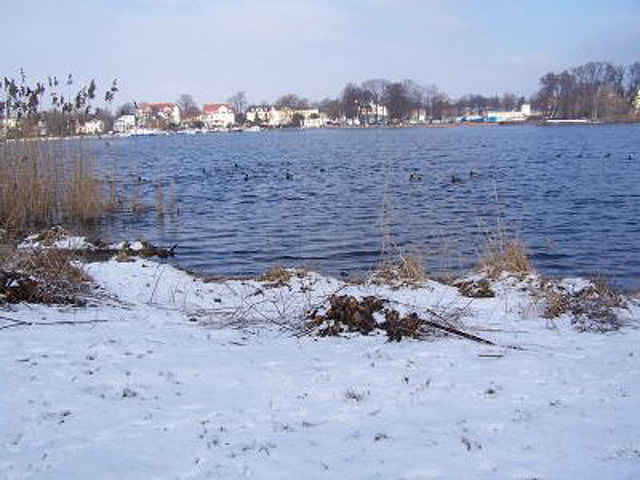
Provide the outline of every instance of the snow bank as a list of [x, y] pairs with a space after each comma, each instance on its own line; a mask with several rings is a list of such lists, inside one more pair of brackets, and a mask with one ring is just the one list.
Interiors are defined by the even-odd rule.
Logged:
[[[0, 313], [0, 343], [0, 423], [0, 478], [94, 479], [109, 478], [414, 478], [637, 478], [640, 467], [640, 332], [637, 328], [640, 310], [634, 302], [623, 312], [627, 327], [614, 334], [576, 333], [562, 317], [554, 321], [540, 319], [540, 307], [522, 282], [505, 279], [492, 285], [495, 298], [464, 299], [454, 287], [426, 281], [420, 288], [352, 285], [315, 274], [296, 276], [283, 285], [254, 281], [204, 282], [166, 264], [140, 260], [89, 264], [87, 268], [100, 287], [93, 305], [83, 308], [18, 305]], [[429, 341], [387, 342], [383, 335], [324, 338], [296, 335], [306, 310], [321, 305], [333, 294], [377, 295], [408, 311], [460, 311], [465, 329], [498, 344], [489, 346], [451, 337]]]

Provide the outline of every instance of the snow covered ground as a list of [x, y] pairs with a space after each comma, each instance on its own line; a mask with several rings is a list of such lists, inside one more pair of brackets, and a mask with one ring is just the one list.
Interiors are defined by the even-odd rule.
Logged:
[[[20, 304], [0, 310], [0, 347], [0, 479], [197, 479], [201, 478], [482, 479], [640, 479], [640, 307], [634, 301], [621, 313], [627, 323], [621, 331], [607, 334], [575, 332], [564, 317], [551, 322], [540, 317], [540, 307], [518, 282], [505, 280], [494, 285], [496, 298], [464, 299], [454, 287], [428, 282], [420, 288], [349, 285], [313, 273], [278, 287], [254, 280], [206, 283], [172, 267], [143, 259], [128, 263], [94, 263], [85, 267], [100, 286], [89, 306], [80, 308]], [[459, 312], [465, 330], [497, 343], [492, 347], [456, 337], [388, 342], [384, 335], [319, 338], [295, 333], [305, 309], [324, 303], [333, 292], [359, 296], [375, 293], [407, 311]]]

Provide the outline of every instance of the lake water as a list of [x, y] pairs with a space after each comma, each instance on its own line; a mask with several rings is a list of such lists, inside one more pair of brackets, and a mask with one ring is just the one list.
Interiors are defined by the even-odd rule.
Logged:
[[96, 141], [101, 168], [131, 178], [140, 177], [145, 201], [153, 206], [156, 181], [163, 181], [165, 203], [170, 203], [170, 184], [174, 181], [179, 215], [167, 215], [160, 225], [151, 210], [134, 224], [115, 224], [110, 233], [112, 240], [143, 237], [163, 245], [178, 244], [176, 262], [187, 268], [214, 275], [257, 274], [274, 265], [307, 265], [331, 274], [350, 274], [370, 270], [380, 259], [382, 232], [388, 232], [387, 243], [405, 251], [416, 249], [424, 255], [428, 270], [439, 272], [469, 267], [483, 246], [485, 232], [500, 223], [526, 241], [537, 269], [548, 275], [603, 275], [621, 288], [640, 289], [640, 125], [622, 125], [547, 127], [526, 126], [393, 129], [339, 129], [127, 138]]

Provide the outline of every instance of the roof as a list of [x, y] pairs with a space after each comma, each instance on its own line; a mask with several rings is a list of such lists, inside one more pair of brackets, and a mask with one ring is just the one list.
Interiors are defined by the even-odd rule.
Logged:
[[166, 102], [164, 103], [140, 103], [138, 106], [139, 109], [144, 110], [160, 110], [169, 109], [173, 110], [175, 108], [175, 104], [170, 102]]
[[220, 108], [224, 107], [229, 110], [227, 111], [233, 112], [233, 110], [229, 103], [208, 103], [204, 104], [204, 114], [213, 114], [222, 113], [224, 112], [220, 112]]

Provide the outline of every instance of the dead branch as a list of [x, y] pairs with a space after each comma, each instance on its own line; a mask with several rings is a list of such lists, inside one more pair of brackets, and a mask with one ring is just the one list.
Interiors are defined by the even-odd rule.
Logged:
[[100, 323], [105, 323], [110, 320], [104, 319], [82, 320], [66, 320], [51, 322], [31, 321], [27, 321], [10, 318], [11, 317], [0, 316], [0, 319], [8, 321], [13, 322], [12, 324], [8, 325], [1, 326], [0, 330], [16, 327], [23, 326], [45, 326], [68, 325], [82, 325]]

